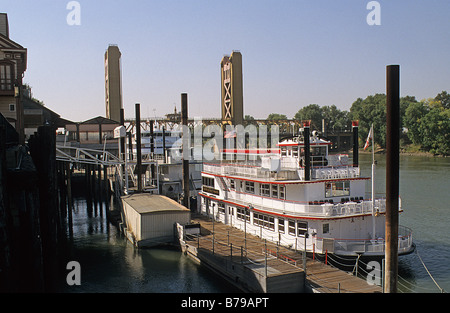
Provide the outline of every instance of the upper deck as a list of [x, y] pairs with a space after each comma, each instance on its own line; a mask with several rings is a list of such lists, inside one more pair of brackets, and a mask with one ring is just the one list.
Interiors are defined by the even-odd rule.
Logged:
[[[323, 139], [314, 134], [306, 145], [299, 137], [283, 140], [278, 144], [278, 148], [262, 149], [224, 149], [222, 152], [222, 160], [214, 163], [204, 163], [203, 172], [225, 176], [232, 176], [270, 181], [298, 181], [335, 179], [360, 178], [360, 170], [358, 166], [350, 163], [348, 155], [344, 154], [328, 155], [328, 146], [332, 143]], [[306, 158], [311, 161], [307, 165]], [[305, 149], [309, 149], [309, 154], [306, 153]]]

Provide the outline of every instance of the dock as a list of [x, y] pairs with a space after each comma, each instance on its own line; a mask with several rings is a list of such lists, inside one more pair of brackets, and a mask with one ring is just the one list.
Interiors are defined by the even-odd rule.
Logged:
[[[309, 258], [306, 263], [306, 280], [303, 269], [303, 255], [301, 251], [295, 251], [244, 232], [236, 228], [212, 220], [205, 216], [193, 215], [192, 221], [201, 225], [201, 236], [185, 236], [185, 245], [183, 249], [187, 254], [208, 267], [244, 291], [249, 292], [304, 292], [327, 293], [382, 293], [381, 286], [370, 285], [363, 279], [331, 266]], [[259, 280], [252, 280], [247, 277], [247, 281], [241, 281], [246, 278], [238, 275], [240, 271], [247, 270], [253, 270], [253, 276], [258, 276]], [[277, 284], [271, 284], [271, 279], [275, 281], [278, 276]], [[231, 274], [235, 274], [235, 278], [231, 279]], [[229, 269], [234, 267], [234, 272]]]

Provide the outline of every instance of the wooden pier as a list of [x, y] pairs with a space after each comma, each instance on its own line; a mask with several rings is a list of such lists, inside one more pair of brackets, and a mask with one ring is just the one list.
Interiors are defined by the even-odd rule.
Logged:
[[[204, 255], [213, 256], [227, 260], [231, 260], [236, 264], [250, 264], [260, 272], [261, 276], [281, 275], [291, 273], [303, 273], [298, 277], [304, 277], [303, 264], [303, 255], [301, 251], [295, 251], [249, 234], [230, 226], [212, 220], [204, 216], [193, 216], [193, 222], [201, 224], [201, 237], [186, 236], [186, 245], [196, 248], [195, 254], [202, 250]], [[307, 258], [306, 267], [306, 281], [302, 278], [302, 283], [305, 287], [293, 292], [341, 293], [382, 293], [381, 287], [374, 285], [370, 285], [364, 280], [329, 265]], [[215, 271], [225, 272], [219, 268], [225, 265], [224, 261], [209, 265]], [[248, 287], [246, 291], [258, 291]], [[290, 289], [281, 286], [282, 290]], [[210, 260], [204, 258], [207, 262]], [[268, 292], [277, 292], [273, 290]]]

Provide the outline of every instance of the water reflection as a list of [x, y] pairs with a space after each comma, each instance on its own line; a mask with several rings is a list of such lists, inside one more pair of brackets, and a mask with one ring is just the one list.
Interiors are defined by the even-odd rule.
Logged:
[[81, 286], [68, 286], [65, 281], [67, 272], [62, 273], [60, 280], [60, 292], [73, 292], [138, 293], [178, 293], [201, 292], [236, 292], [238, 291], [209, 271], [204, 269], [179, 251], [167, 248], [153, 249], [136, 249], [132, 244], [128, 242], [120, 232], [118, 226], [110, 223], [106, 214], [109, 205], [114, 205], [112, 201], [105, 202], [87, 201], [83, 196], [83, 192], [78, 192], [74, 200], [72, 216], [72, 231], [68, 231], [67, 253], [62, 263], [66, 264], [70, 260], [78, 261], [81, 266]]

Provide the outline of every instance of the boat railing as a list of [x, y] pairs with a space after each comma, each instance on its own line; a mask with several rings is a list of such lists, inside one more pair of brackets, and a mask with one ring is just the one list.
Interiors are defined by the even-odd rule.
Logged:
[[[251, 164], [242, 163], [204, 163], [204, 171], [214, 174], [225, 175], [232, 175], [249, 177], [254, 178], [264, 178], [268, 179], [272, 178], [297, 179], [303, 180], [304, 176], [304, 170], [298, 166], [296, 162], [292, 162], [289, 159], [281, 161], [279, 171], [276, 173], [263, 169], [259, 166]], [[312, 168], [311, 174], [312, 179], [331, 179], [356, 178], [360, 176], [360, 171], [359, 167], [347, 166], [326, 166], [322, 167]]]
[[335, 217], [355, 215], [380, 214], [385, 212], [386, 208], [386, 199], [374, 199], [375, 208], [372, 210], [373, 202], [369, 199], [363, 200], [357, 199], [347, 200], [347, 198], [343, 198], [343, 202], [339, 203], [335, 203], [314, 201], [309, 202], [292, 200], [278, 199], [257, 195], [230, 189], [228, 193], [227, 199], [246, 206], [250, 203], [256, 208], [264, 211], [301, 217], [303, 216], [314, 217]]
[[[385, 252], [385, 240], [383, 237], [372, 239], [355, 239], [327, 238], [315, 237], [315, 251], [319, 253], [323, 253], [327, 252], [345, 255], [350, 255], [366, 253], [377, 253], [377, 254]], [[398, 230], [398, 254], [405, 253], [411, 250], [413, 243], [412, 230], [407, 227], [399, 225]]]

